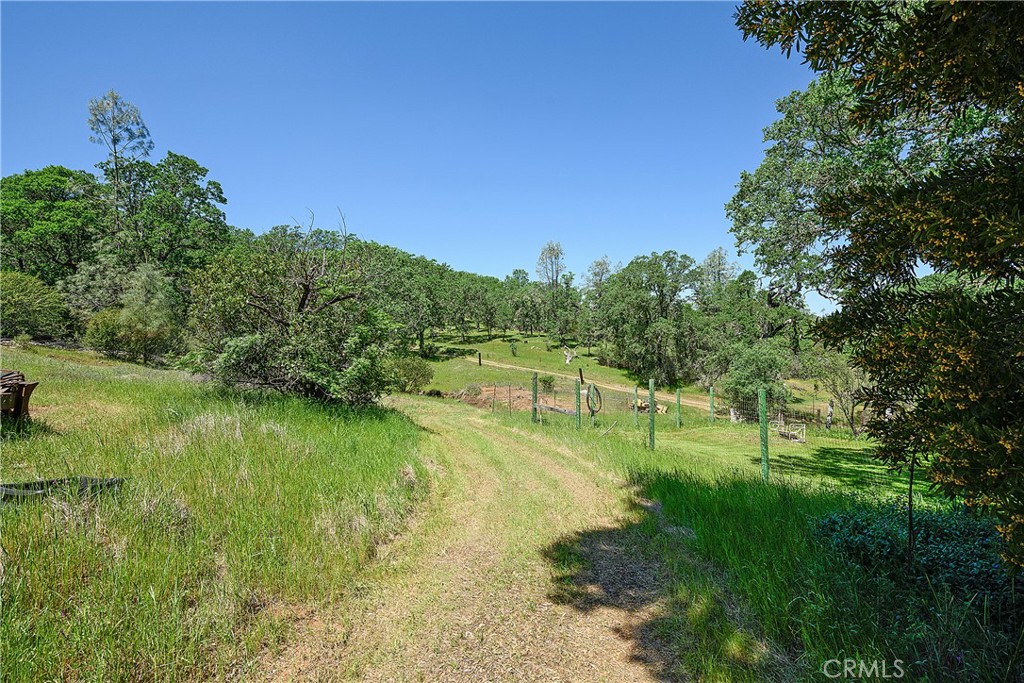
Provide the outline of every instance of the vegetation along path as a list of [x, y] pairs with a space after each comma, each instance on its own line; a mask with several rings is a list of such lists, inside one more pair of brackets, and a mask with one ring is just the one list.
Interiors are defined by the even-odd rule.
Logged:
[[[662, 609], [663, 575], [656, 562], [644, 555], [644, 527], [633, 523], [629, 495], [620, 482], [541, 434], [527, 433], [489, 419], [470, 406], [420, 399], [401, 399], [400, 407], [427, 431], [423, 453], [441, 466], [438, 491], [407, 533], [387, 546], [352, 600], [327, 616], [316, 614], [296, 615], [296, 629], [285, 646], [268, 661], [264, 670], [269, 680], [320, 679], [467, 681], [646, 681], [670, 679], [674, 662], [650, 626]], [[579, 566], [570, 580], [560, 575], [567, 564]]]

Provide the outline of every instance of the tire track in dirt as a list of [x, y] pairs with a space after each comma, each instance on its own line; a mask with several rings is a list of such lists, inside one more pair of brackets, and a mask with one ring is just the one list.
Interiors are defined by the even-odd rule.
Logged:
[[[555, 444], [516, 434], [466, 406], [420, 400], [402, 402], [402, 408], [427, 430], [422, 451], [447, 469], [438, 490], [409, 531], [384, 550], [377, 566], [364, 578], [355, 598], [328, 616], [297, 620], [289, 646], [263, 668], [268, 680], [469, 681], [661, 681], [672, 668], [670, 655], [653, 638], [637, 636], [662, 610], [663, 574], [641, 551], [642, 539], [625, 530], [631, 518], [625, 492], [608, 480], [555, 452]], [[588, 564], [587, 585], [578, 586], [586, 604], [558, 604], [550, 550], [568, 538], [600, 536], [601, 544], [578, 549]]]

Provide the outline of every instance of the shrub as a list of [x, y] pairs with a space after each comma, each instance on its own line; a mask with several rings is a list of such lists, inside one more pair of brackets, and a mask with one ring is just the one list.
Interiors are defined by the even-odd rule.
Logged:
[[908, 568], [905, 551], [907, 543], [906, 508], [900, 503], [884, 509], [860, 507], [821, 518], [816, 525], [816, 535], [844, 558], [874, 575], [882, 577], [907, 590], [912, 590], [924, 597], [944, 588], [961, 600], [974, 603], [996, 621], [1021, 623], [1024, 619], [1024, 597], [1016, 587], [1007, 565], [1000, 558], [1007, 545], [999, 534], [994, 521], [988, 517], [971, 515], [965, 512], [919, 511], [915, 514], [915, 551], [912, 563]]
[[68, 321], [65, 303], [59, 293], [35, 277], [20, 272], [2, 271], [0, 275], [0, 324], [3, 336], [12, 337], [20, 335], [28, 335], [32, 337], [59, 337], [65, 333]]
[[464, 388], [463, 394], [467, 396], [474, 397], [480, 396], [482, 393], [482, 389], [481, 385], [475, 383], [471, 383]]
[[509, 343], [511, 355], [514, 357], [517, 357], [518, 348], [518, 344], [517, 340], [513, 339]]
[[85, 338], [86, 345], [108, 355], [117, 356], [145, 362], [170, 351], [176, 346], [179, 335], [175, 320], [176, 298], [170, 280], [152, 265], [145, 264], [129, 276], [127, 289], [122, 299], [122, 308], [106, 308], [92, 316], [87, 326]]
[[394, 368], [400, 390], [408, 393], [412, 393], [420, 390], [432, 380], [434, 373], [433, 369], [428, 362], [419, 357], [413, 356], [398, 357], [394, 362]]
[[116, 355], [122, 352], [123, 348], [120, 331], [120, 310], [115, 308], [110, 308], [99, 311], [90, 318], [87, 325], [84, 341], [87, 347], [108, 355]]
[[360, 270], [346, 258], [343, 237], [329, 232], [279, 227], [223, 253], [193, 280], [193, 304], [190, 325], [200, 365], [220, 381], [235, 385], [266, 388], [309, 397], [338, 400], [353, 405], [370, 404], [394, 386], [391, 358], [394, 347], [394, 324], [361, 295]]
[[555, 378], [550, 375], [543, 375], [538, 378], [538, 382], [540, 387], [543, 392], [547, 393], [551, 393], [554, 391], [555, 383]]
[[779, 343], [763, 341], [744, 349], [737, 349], [737, 355], [723, 383], [723, 392], [735, 407], [755, 406], [757, 401], [759, 389], [765, 388], [769, 406], [780, 408], [784, 406], [788, 399], [788, 393], [782, 380], [789, 367], [789, 354]]

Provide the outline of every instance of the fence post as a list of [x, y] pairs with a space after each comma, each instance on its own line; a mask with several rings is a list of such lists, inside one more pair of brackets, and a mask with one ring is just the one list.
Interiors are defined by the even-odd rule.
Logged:
[[676, 425], [677, 429], [681, 428], [681, 389], [677, 387], [676, 394]]
[[709, 422], [714, 422], [715, 420], [714, 386], [711, 386], [709, 390]]
[[768, 439], [767, 404], [766, 399], [766, 392], [765, 388], [760, 388], [758, 392], [758, 407], [760, 431], [761, 463], [761, 467], [762, 481], [768, 482], [769, 470]]
[[576, 429], [581, 430], [581, 382], [576, 379], [575, 386], [575, 399], [576, 421]]
[[655, 399], [655, 381], [653, 378], [649, 380], [649, 446], [652, 451], [655, 447], [655, 416], [656, 412]]
[[639, 427], [638, 426], [638, 388], [635, 384], [633, 395], [633, 413], [635, 426]]
[[538, 373], [533, 373], [532, 380], [532, 404], [531, 419], [532, 423], [536, 423], [538, 415], [537, 400], [538, 402]]
[[512, 399], [511, 384], [509, 384], [508, 389], [508, 402], [509, 416], [511, 417], [513, 413], [512, 403]]

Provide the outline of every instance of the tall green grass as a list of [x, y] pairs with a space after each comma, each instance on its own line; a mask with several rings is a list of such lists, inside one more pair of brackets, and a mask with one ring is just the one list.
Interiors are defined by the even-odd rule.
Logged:
[[[856, 566], [827, 547], [814, 531], [817, 519], [856, 507], [878, 509], [902, 502], [907, 494], [907, 478], [881, 474], [862, 442], [852, 441], [843, 449], [791, 443], [772, 444], [771, 456], [776, 465], [770, 483], [760, 481], [757, 431], [742, 425], [695, 426], [677, 431], [659, 421], [658, 449], [646, 450], [643, 430], [575, 429], [572, 419], [549, 419], [543, 426], [530, 424], [528, 416], [495, 416], [525, 432], [544, 433], [567, 443], [575, 453], [624, 478], [640, 500], [655, 500], [657, 506], [637, 505], [638, 517], [622, 524], [648, 530], [650, 546], [671, 574], [667, 608], [649, 625], [674, 645], [681, 676], [710, 681], [825, 681], [821, 666], [832, 658], [887, 662], [890, 675], [898, 658], [909, 681], [1020, 681], [1024, 643], [992, 629], [983, 609], [938, 587], [911, 590]], [[922, 509], [949, 510], [949, 503], [918, 484], [915, 504]], [[556, 546], [551, 557], [572, 558], [572, 550]], [[555, 571], [572, 571], [571, 561]]]
[[382, 409], [353, 411], [283, 397], [227, 392], [180, 374], [97, 360], [86, 354], [44, 351], [29, 353], [4, 350], [3, 364], [41, 382], [33, 398], [34, 425], [23, 434], [5, 430], [0, 480], [10, 482], [79, 475], [125, 477], [121, 490], [88, 498], [68, 494], [2, 507], [0, 522], [5, 566], [1, 625], [3, 677], [8, 680], [176, 680], [243, 673], [257, 652], [278, 637], [292, 607], [340, 596], [381, 539], [395, 532], [423, 489], [427, 473], [417, 453], [418, 428], [400, 414]]

